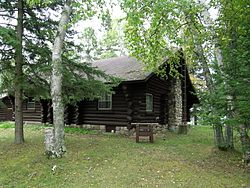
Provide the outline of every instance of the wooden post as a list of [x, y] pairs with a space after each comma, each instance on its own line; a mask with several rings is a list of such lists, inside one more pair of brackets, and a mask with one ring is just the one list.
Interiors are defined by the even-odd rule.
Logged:
[[122, 88], [123, 93], [125, 98], [125, 100], [127, 103], [127, 118], [126, 116], [128, 124], [127, 127], [130, 131], [133, 127], [131, 124], [133, 120], [133, 115], [134, 111], [133, 106], [133, 102], [131, 96], [129, 96], [128, 87], [125, 85], [123, 85]]

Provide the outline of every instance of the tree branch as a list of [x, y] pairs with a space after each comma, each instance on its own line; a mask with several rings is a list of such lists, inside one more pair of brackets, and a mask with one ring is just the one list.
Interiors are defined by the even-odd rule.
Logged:
[[13, 27], [17, 27], [15, 25], [8, 23], [0, 23], [0, 25], [4, 25]]

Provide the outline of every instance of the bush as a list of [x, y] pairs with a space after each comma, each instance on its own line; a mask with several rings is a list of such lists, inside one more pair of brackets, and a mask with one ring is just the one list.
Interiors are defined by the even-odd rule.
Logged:
[[6, 129], [10, 128], [14, 128], [15, 126], [13, 122], [0, 122], [0, 128]]

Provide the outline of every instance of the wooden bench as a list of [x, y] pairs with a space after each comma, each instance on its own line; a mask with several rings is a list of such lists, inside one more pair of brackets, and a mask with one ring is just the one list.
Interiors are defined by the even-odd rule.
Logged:
[[149, 137], [149, 140], [152, 144], [153, 142], [153, 128], [154, 124], [158, 124], [156, 123], [131, 123], [132, 126], [133, 124], [136, 128], [136, 140], [137, 144], [139, 141], [139, 137]]

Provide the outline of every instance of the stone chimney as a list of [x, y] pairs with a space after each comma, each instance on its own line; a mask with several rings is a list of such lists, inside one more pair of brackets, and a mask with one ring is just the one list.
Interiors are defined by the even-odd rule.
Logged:
[[168, 98], [168, 125], [170, 130], [177, 130], [179, 126], [181, 126], [183, 122], [182, 121], [182, 95], [181, 80], [178, 78], [174, 78], [170, 80], [170, 92]]

